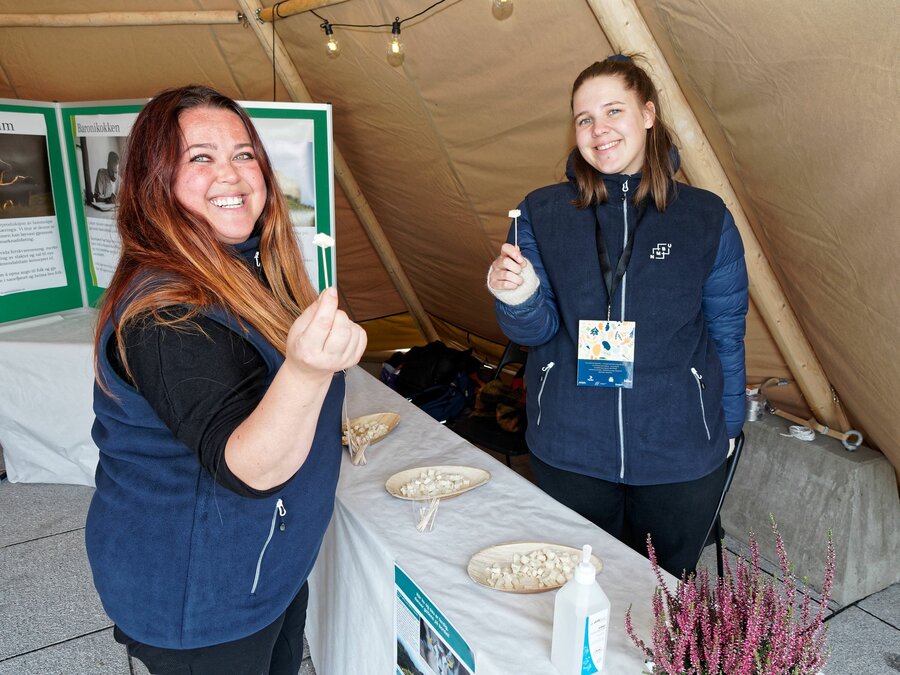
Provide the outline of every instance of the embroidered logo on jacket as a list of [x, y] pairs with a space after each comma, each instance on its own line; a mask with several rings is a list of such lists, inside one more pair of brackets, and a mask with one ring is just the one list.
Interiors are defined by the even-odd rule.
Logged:
[[650, 256], [651, 259], [664, 259], [671, 251], [672, 243], [658, 243], [652, 250]]

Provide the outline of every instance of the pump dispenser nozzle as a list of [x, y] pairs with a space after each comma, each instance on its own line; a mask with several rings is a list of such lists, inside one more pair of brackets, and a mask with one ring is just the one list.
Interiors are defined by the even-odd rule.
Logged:
[[582, 560], [576, 568], [574, 577], [577, 582], [581, 584], [592, 584], [595, 580], [597, 571], [591, 561], [591, 556], [592, 548], [589, 544], [585, 544], [582, 549]]

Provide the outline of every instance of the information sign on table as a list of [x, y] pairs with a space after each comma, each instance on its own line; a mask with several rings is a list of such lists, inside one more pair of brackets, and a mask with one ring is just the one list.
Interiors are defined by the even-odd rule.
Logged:
[[475, 675], [474, 657], [470, 647], [449, 621], [431, 600], [399, 566], [395, 565], [395, 622], [396, 652], [395, 675], [443, 675], [448, 672], [457, 675]]

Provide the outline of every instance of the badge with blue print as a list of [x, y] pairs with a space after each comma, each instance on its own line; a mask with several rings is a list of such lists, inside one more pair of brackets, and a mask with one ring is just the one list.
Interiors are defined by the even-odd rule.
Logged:
[[633, 378], [635, 337], [635, 322], [629, 321], [595, 320], [579, 320], [577, 386], [625, 388], [633, 388]]

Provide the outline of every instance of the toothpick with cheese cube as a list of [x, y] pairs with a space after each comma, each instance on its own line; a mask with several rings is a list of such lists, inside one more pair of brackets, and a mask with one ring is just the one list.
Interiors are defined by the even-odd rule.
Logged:
[[513, 209], [508, 212], [508, 216], [514, 219], [514, 229], [515, 245], [518, 249], [518, 237], [517, 218], [521, 215], [521, 211], [517, 209]]
[[326, 257], [325, 250], [330, 248], [335, 245], [335, 240], [330, 236], [324, 233], [320, 232], [313, 237], [313, 242], [319, 249], [326, 282], [326, 288], [330, 287], [330, 283], [327, 263], [326, 262]]

